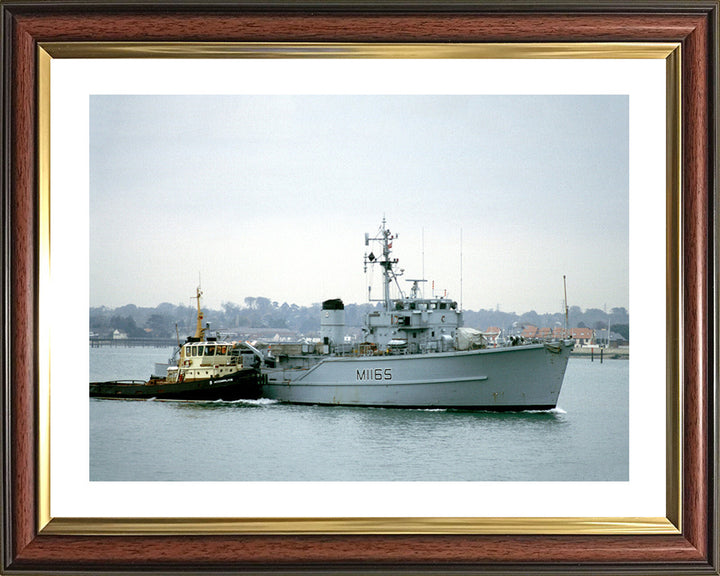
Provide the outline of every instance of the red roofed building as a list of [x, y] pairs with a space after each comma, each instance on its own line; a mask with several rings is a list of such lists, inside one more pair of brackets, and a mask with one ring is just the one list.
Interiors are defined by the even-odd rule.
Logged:
[[552, 338], [552, 329], [548, 327], [543, 327], [538, 329], [536, 336], [536, 338], [542, 339], [544, 340], [548, 340]]
[[487, 340], [489, 344], [493, 346], [497, 344], [497, 340], [501, 333], [501, 328], [492, 326], [487, 328], [483, 333], [484, 336]]
[[539, 328], [532, 325], [525, 325], [521, 334], [526, 339], [556, 340], [570, 337], [575, 340], [575, 346], [578, 347], [591, 344], [594, 336], [594, 331], [589, 328], [570, 328], [566, 330], [564, 327], [556, 326], [552, 328], [548, 327], [543, 327]]
[[589, 328], [570, 328], [570, 334], [573, 339], [575, 339], [575, 346], [578, 347], [584, 346], [590, 344], [592, 340], [594, 335], [594, 331]]
[[538, 328], [533, 325], [525, 325], [521, 334], [522, 337], [526, 339], [536, 338], [538, 333]]
[[[526, 340], [559, 340], [565, 338], [571, 338], [575, 340], [575, 347], [579, 347], [592, 345], [595, 335], [595, 331], [590, 328], [571, 328], [565, 329], [564, 327], [557, 325], [553, 327], [539, 327], [529, 324], [524, 325], [520, 335]], [[500, 329], [495, 327], [490, 327], [484, 333], [490, 342], [494, 343], [498, 337], [494, 336], [496, 330], [499, 337]]]

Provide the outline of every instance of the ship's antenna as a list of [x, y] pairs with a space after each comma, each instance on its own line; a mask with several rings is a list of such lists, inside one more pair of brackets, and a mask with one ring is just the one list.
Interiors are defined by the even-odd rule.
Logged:
[[[606, 347], [609, 348], [610, 336], [611, 319], [611, 315], [607, 314], [607, 310], [605, 310], [605, 311], [608, 316], [608, 325], [607, 332]], [[605, 308], [607, 308], [607, 305], [605, 305]]]
[[[425, 279], [425, 254], [424, 231], [424, 226], [422, 229], [422, 277], [424, 281]], [[422, 295], [423, 300], [425, 298], [424, 285], [425, 283], [423, 281]]]
[[567, 295], [566, 282], [566, 277], [567, 276], [563, 275], [564, 293], [565, 315], [565, 337], [567, 338], [568, 331], [569, 327], [568, 312]]
[[460, 231], [460, 310], [464, 309], [463, 308], [463, 230], [461, 226]]

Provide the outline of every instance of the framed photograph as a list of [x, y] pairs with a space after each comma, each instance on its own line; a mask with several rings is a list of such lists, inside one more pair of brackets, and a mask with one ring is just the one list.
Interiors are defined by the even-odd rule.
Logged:
[[[422, 572], [718, 572], [715, 230], [718, 2], [667, 2], [661, 6], [578, 3], [423, 3], [400, 6], [380, 3], [8, 2], [2, 4], [3, 31], [3, 415], [3, 569], [11, 573], [94, 572]], [[392, 317], [386, 335], [372, 318], [356, 342], [383, 341], [359, 361], [356, 380], [393, 380], [411, 347], [438, 346], [458, 313], [491, 307], [499, 318], [501, 293], [514, 309], [564, 310], [566, 336], [571, 299], [562, 295], [562, 274], [586, 307], [607, 296], [618, 317], [631, 308], [636, 326], [632, 358], [607, 367], [593, 389], [551, 404], [505, 390], [476, 405], [394, 396], [407, 410], [321, 408], [315, 404], [372, 405], [373, 399], [290, 397], [272, 369], [284, 361], [280, 334], [264, 356], [264, 396], [248, 409], [219, 405], [211, 411], [216, 431], [192, 405], [87, 400], [86, 381], [126, 377], [94, 375], [104, 351], [87, 347], [87, 308], [127, 304], [136, 296], [152, 302], [187, 300], [201, 282], [209, 305], [239, 315], [227, 292], [212, 296], [213, 287], [243, 285], [246, 309], [281, 310], [275, 299], [298, 303], [336, 320], [363, 298]], [[369, 276], [379, 260], [387, 289], [393, 282], [408, 307], [351, 279], [359, 264]], [[559, 363], [564, 340], [545, 344], [525, 315], [516, 321], [518, 336]], [[436, 340], [418, 342], [410, 323], [415, 313], [438, 318]], [[322, 320], [318, 347], [352, 345], [331, 320]], [[492, 402], [510, 411], [501, 417], [476, 416]], [[497, 346], [495, 332], [483, 325], [482, 352]], [[562, 332], [562, 312], [544, 315], [557, 331]], [[198, 290], [196, 338], [205, 334]], [[513, 300], [506, 284], [529, 285]], [[178, 365], [193, 364], [191, 345]], [[168, 419], [145, 429], [142, 418]], [[587, 373], [564, 374], [588, 384]]]

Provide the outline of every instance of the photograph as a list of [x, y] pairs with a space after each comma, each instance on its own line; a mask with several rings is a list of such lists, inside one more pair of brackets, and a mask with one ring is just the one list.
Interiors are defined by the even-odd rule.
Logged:
[[91, 95], [89, 106], [90, 480], [107, 481], [628, 481], [629, 467], [629, 96], [619, 95]]
[[545, 1], [389, 3], [375, 0], [326, 1], [1, 0], [0, 13], [6, 33], [1, 39], [3, 311], [2, 551], [2, 573], [341, 573], [614, 574], [619, 572], [717, 574], [717, 366], [716, 220], [718, 0], [669, 0], [661, 6]]

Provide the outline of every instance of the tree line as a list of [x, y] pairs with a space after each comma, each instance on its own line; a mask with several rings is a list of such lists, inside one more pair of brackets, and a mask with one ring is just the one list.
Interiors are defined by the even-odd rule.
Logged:
[[[116, 308], [90, 307], [90, 331], [103, 337], [109, 337], [116, 330], [135, 338], [140, 337], [169, 338], [179, 334], [181, 339], [195, 332], [197, 308], [188, 305], [163, 303], [155, 307], [141, 307], [131, 304]], [[234, 331], [238, 329], [267, 328], [286, 329], [304, 335], [313, 335], [319, 331], [321, 304], [317, 302], [311, 306], [299, 306], [295, 304], [281, 303], [262, 297], [246, 297], [243, 305], [231, 302], [223, 303], [221, 309], [211, 309], [203, 308], [204, 320], [213, 331]], [[464, 310], [464, 325], [482, 330], [492, 326], [500, 328], [506, 332], [520, 331], [525, 324], [543, 327], [565, 326], [565, 318], [563, 313], [543, 314], [532, 311], [521, 314], [482, 309], [477, 311]], [[607, 311], [595, 308], [583, 310], [578, 306], [569, 307], [568, 327], [606, 329], [609, 322], [611, 329], [629, 340], [629, 314], [625, 308], [613, 308]], [[366, 314], [381, 304], [345, 304], [345, 322], [347, 327], [361, 327]]]

